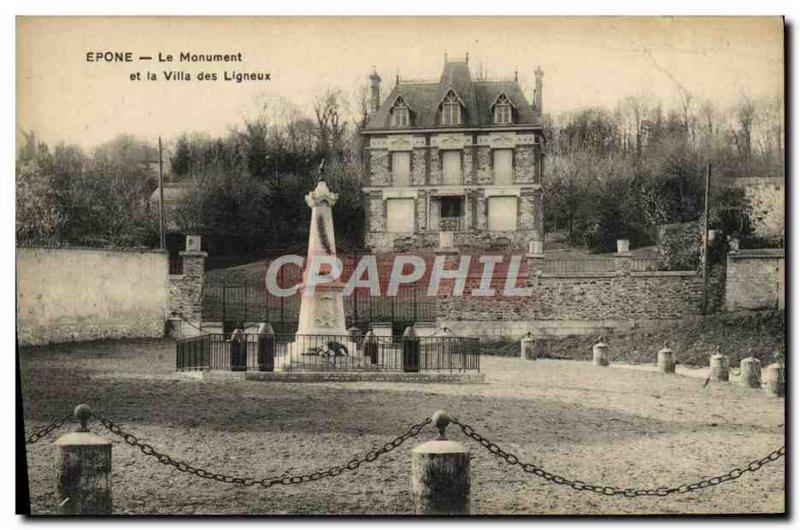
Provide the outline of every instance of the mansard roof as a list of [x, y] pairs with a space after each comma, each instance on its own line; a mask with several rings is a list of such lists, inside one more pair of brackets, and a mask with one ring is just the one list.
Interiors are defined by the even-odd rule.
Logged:
[[446, 63], [439, 81], [421, 82], [398, 82], [384, 101], [383, 105], [370, 118], [364, 131], [389, 129], [391, 121], [391, 109], [398, 97], [402, 97], [406, 104], [414, 110], [415, 114], [411, 129], [434, 128], [441, 127], [437, 123], [437, 113], [441, 102], [451, 89], [463, 104], [463, 118], [461, 127], [493, 126], [492, 107], [496, 99], [503, 93], [516, 109], [515, 125], [541, 126], [541, 120], [525, 97], [517, 81], [513, 80], [492, 80], [472, 79], [467, 61], [452, 61]]

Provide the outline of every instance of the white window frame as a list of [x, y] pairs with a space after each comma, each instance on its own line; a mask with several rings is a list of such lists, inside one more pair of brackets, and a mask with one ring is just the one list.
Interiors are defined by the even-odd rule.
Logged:
[[[414, 233], [416, 223], [415, 219], [416, 215], [416, 201], [411, 198], [388, 198], [386, 201], [386, 208], [385, 231], [388, 233]], [[411, 204], [411, 212], [410, 221], [405, 218], [406, 224], [400, 228], [410, 228], [410, 230], [400, 230], [393, 226], [390, 226], [390, 210], [395, 205], [400, 206], [400, 201], [406, 201]]]
[[[518, 230], [519, 222], [518, 218], [519, 214], [519, 200], [517, 196], [509, 195], [500, 195], [496, 196], [487, 197], [487, 227], [489, 231], [498, 232], [512, 232]], [[511, 202], [507, 199], [513, 199], [514, 210], [513, 223], [513, 227], [499, 226], [493, 226], [493, 219], [498, 219], [492, 215], [494, 203], [500, 211], [505, 210], [509, 207], [504, 203]]]
[[442, 117], [441, 121], [442, 125], [461, 125], [462, 121], [461, 114], [462, 107], [460, 102], [453, 92], [449, 92], [442, 103], [441, 117]]
[[[461, 185], [463, 182], [463, 175], [462, 160], [463, 152], [460, 150], [442, 150], [441, 153], [442, 161], [441, 176], [443, 185]], [[453, 158], [457, 158], [457, 162], [455, 176], [456, 176], [454, 181], [449, 181], [447, 178], [448, 173], [446, 170], [447, 165], [446, 160]]]
[[[392, 182], [394, 186], [410, 186], [412, 181], [411, 168], [411, 151], [393, 151], [389, 154], [392, 158]], [[401, 167], [405, 167], [406, 171], [406, 175], [401, 175], [399, 170]], [[398, 162], [400, 158], [404, 158], [406, 163], [400, 164]], [[400, 182], [401, 177], [404, 177], [404, 182]]]
[[513, 123], [513, 116], [511, 103], [505, 95], [501, 95], [495, 104], [494, 109], [494, 123], [504, 125]]
[[[493, 149], [492, 155], [493, 181], [495, 185], [512, 185], [514, 180], [514, 156], [513, 149], [509, 148], [500, 148], [496, 149]], [[500, 165], [497, 158], [499, 153], [506, 153], [507, 151], [509, 158], [509, 173], [506, 180], [501, 181], [499, 178], [499, 173], [498, 169]]]
[[392, 127], [406, 127], [410, 126], [410, 109], [400, 97], [398, 99], [392, 109]]

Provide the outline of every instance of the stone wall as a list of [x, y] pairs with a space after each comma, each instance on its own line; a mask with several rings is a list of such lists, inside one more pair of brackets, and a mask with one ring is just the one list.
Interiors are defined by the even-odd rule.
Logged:
[[477, 153], [476, 172], [477, 184], [493, 184], [494, 180], [492, 165], [492, 153], [490, 148], [486, 146], [479, 146], [477, 149]]
[[16, 263], [17, 275], [17, 328], [19, 344], [26, 344], [134, 337], [163, 337], [167, 308], [168, 258], [166, 252], [150, 251], [31, 247], [19, 247], [17, 251]]
[[730, 311], [773, 308], [784, 309], [785, 289], [785, 258], [783, 249], [757, 249], [732, 251], [728, 254], [727, 265], [727, 276], [725, 290], [725, 310]]
[[192, 251], [180, 252], [183, 262], [183, 275], [169, 275], [169, 314], [192, 323], [198, 326], [202, 319], [202, 295], [205, 272], [205, 252]]
[[423, 148], [415, 148], [412, 153], [411, 169], [412, 171], [412, 185], [417, 186], [425, 185], [426, 181], [427, 167], [426, 169], [427, 159], [427, 149]]
[[392, 181], [391, 173], [389, 169], [389, 152], [385, 150], [369, 150], [370, 186], [390, 186]]
[[515, 183], [539, 183], [540, 181], [537, 175], [537, 154], [540, 149], [540, 145], [534, 146], [520, 146], [515, 149], [515, 160], [514, 169], [515, 173], [514, 180]]
[[[640, 323], [675, 320], [691, 315], [702, 314], [703, 296], [703, 276], [693, 271], [630, 272], [627, 258], [619, 258], [615, 272], [547, 274], [541, 271], [539, 260], [530, 259], [527, 270], [520, 274], [518, 286], [533, 288], [530, 296], [507, 297], [439, 296], [437, 308], [437, 321], [452, 328], [455, 333], [517, 336], [528, 330], [544, 335], [595, 333], [604, 329], [627, 327]], [[709, 305], [711, 312], [719, 306], [725, 276], [723, 267], [717, 267], [709, 277]], [[467, 292], [478, 284], [480, 277], [476, 275], [467, 282]]]

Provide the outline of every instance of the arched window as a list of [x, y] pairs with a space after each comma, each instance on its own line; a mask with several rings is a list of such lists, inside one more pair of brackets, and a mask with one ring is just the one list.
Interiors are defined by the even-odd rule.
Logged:
[[494, 124], [509, 124], [513, 123], [512, 108], [510, 101], [503, 93], [497, 99], [494, 108]]
[[451, 90], [442, 102], [441, 117], [441, 125], [461, 125], [461, 104], [455, 94]]
[[410, 126], [410, 110], [402, 98], [398, 98], [393, 107], [391, 112], [392, 116], [392, 127], [406, 127]]

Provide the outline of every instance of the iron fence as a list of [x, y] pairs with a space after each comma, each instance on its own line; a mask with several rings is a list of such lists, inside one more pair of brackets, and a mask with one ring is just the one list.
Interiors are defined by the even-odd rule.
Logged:
[[[271, 322], [277, 333], [290, 332], [296, 329], [300, 308], [300, 294], [287, 297], [278, 297], [268, 292], [264, 285], [238, 285], [205, 283], [203, 290], [203, 322]], [[352, 294], [344, 297], [345, 317], [349, 327], [353, 325], [364, 330], [370, 322], [390, 322], [397, 323], [400, 330], [417, 322], [436, 321], [436, 297], [428, 296], [425, 290], [414, 288], [400, 289], [396, 296], [370, 296], [367, 289], [355, 289]]]
[[315, 371], [434, 372], [480, 372], [480, 338], [444, 336], [404, 338], [397, 340], [391, 337], [355, 335], [351, 336], [282, 334], [275, 335], [243, 334], [233, 341], [225, 334], [209, 334], [178, 340], [176, 344], [176, 370], [181, 371], [210, 370], [233, 371]]
[[462, 215], [457, 217], [441, 217], [439, 220], [439, 231], [460, 231], [464, 230], [464, 219]]

